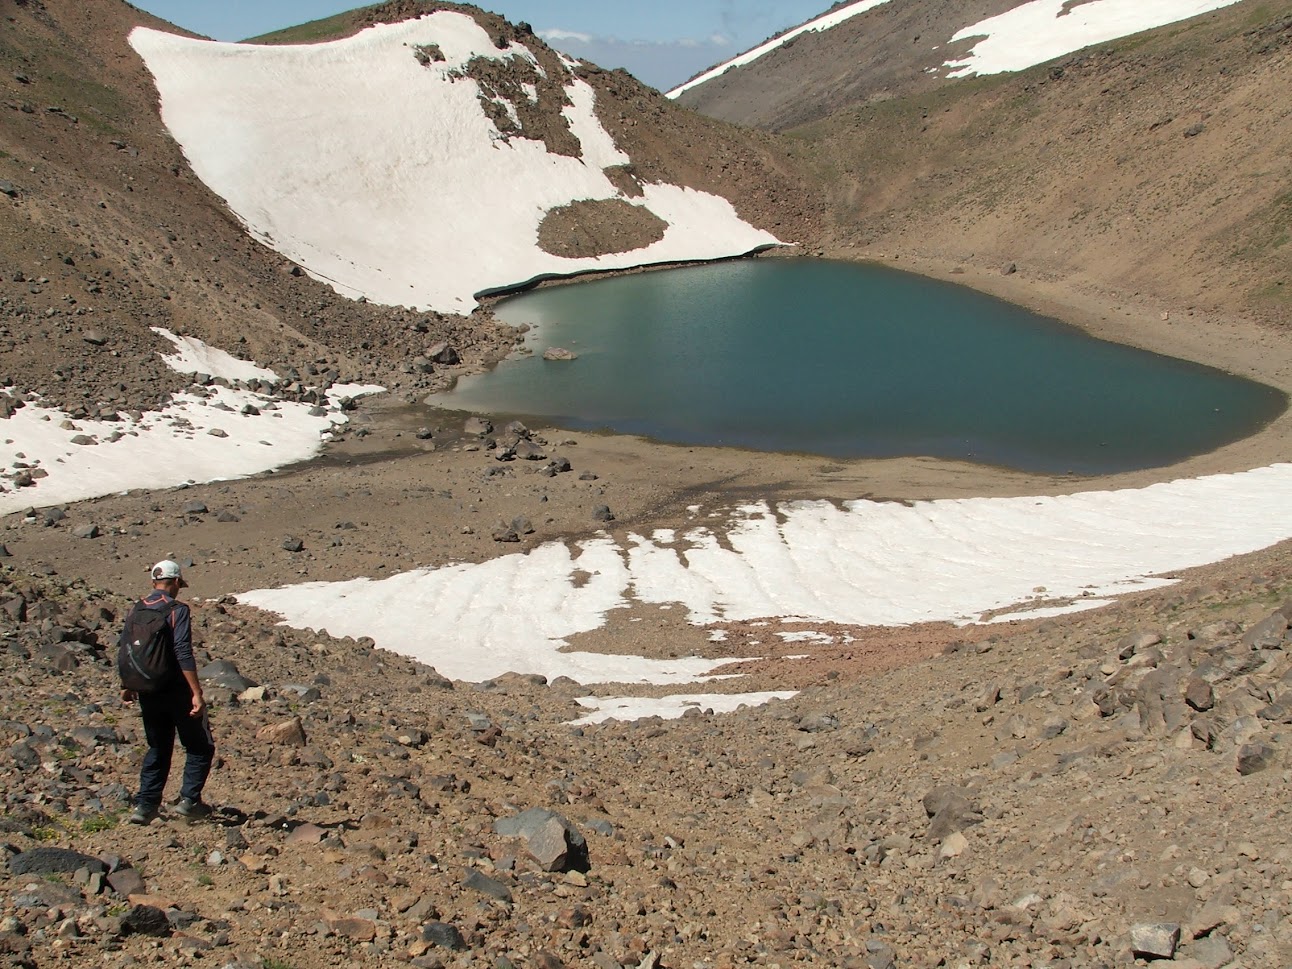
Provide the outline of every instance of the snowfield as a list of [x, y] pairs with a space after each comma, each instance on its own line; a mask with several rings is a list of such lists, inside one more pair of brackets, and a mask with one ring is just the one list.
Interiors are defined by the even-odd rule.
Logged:
[[[478, 82], [458, 75], [473, 58], [536, 60], [519, 44], [499, 51], [485, 31], [467, 14], [443, 11], [398, 24], [374, 26], [342, 41], [306, 46], [258, 46], [194, 40], [144, 28], [133, 30], [129, 40], [157, 81], [163, 119], [201, 180], [224, 199], [252, 235], [348, 297], [446, 312], [470, 313], [479, 295], [547, 277], [671, 262], [732, 257], [778, 244], [777, 238], [742, 221], [726, 199], [675, 185], [647, 183], [641, 198], [625, 198], [602, 169], [630, 162], [594, 116], [595, 93], [587, 83], [568, 74], [564, 116], [583, 149], [579, 159], [550, 153], [542, 141], [503, 137], [483, 110]], [[669, 225], [662, 240], [641, 249], [593, 258], [563, 258], [538, 248], [538, 229], [547, 212], [575, 201], [618, 198], [647, 209]], [[420, 63], [414, 48], [436, 46], [446, 60]]]
[[964, 58], [946, 62], [950, 77], [993, 74], [1021, 70], [1083, 48], [1183, 20], [1231, 5], [1239, 0], [1100, 0], [1068, 6], [1064, 0], [1033, 0], [1002, 14], [964, 28], [952, 37], [952, 42], [982, 37]]
[[751, 506], [702, 520], [683, 532], [665, 530], [619, 542], [606, 534], [573, 544], [554, 542], [486, 562], [407, 572], [379, 580], [313, 583], [247, 592], [238, 599], [276, 613], [294, 627], [325, 628], [333, 635], [372, 636], [380, 646], [424, 661], [451, 678], [482, 681], [509, 671], [569, 677], [581, 683], [620, 682], [681, 683], [710, 676], [719, 664], [696, 657], [662, 660], [563, 651], [572, 636], [600, 627], [614, 610], [636, 603], [683, 606], [694, 624], [773, 617], [858, 625], [902, 625], [930, 621], [991, 622], [1000, 609], [1018, 617], [1054, 615], [1104, 605], [1112, 595], [1170, 585], [1170, 572], [1221, 560], [1292, 537], [1292, 463], [1240, 473], [1174, 481], [1139, 489], [1086, 492], [1056, 497], [981, 498], [900, 503], [857, 500], [840, 507], [825, 500]]
[[[8, 476], [0, 493], [0, 514], [87, 499], [138, 488], [159, 489], [190, 483], [241, 478], [312, 458], [330, 437], [333, 426], [349, 422], [340, 407], [341, 399], [380, 392], [384, 388], [368, 385], [336, 385], [329, 390], [329, 407], [320, 409], [239, 388], [212, 386], [203, 393], [176, 394], [163, 409], [116, 421], [71, 420], [66, 414], [31, 401], [0, 423], [0, 457]], [[175, 352], [162, 358], [179, 373], [201, 373], [235, 382], [256, 379], [276, 385], [278, 375], [197, 340], [153, 328], [175, 345]], [[11, 478], [25, 470], [37, 472], [30, 485], [18, 486]]]

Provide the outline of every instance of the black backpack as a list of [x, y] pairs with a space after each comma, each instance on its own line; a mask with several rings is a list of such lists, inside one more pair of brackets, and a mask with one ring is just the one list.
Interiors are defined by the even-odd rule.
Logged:
[[137, 602], [127, 617], [117, 656], [117, 667], [123, 689], [140, 693], [153, 693], [165, 688], [178, 676], [178, 666], [174, 652], [174, 638], [170, 618], [175, 602], [171, 600], [150, 605], [142, 601]]

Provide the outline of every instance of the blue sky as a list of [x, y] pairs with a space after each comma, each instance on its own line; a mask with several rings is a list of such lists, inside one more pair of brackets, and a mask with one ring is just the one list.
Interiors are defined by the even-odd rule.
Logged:
[[[527, 21], [551, 46], [608, 68], [623, 67], [645, 82], [662, 89], [673, 87], [701, 70], [732, 57], [784, 29], [803, 22], [829, 9], [832, 0], [651, 0], [645, 3], [614, 0], [487, 0], [478, 4], [516, 22]], [[339, 13], [365, 4], [345, 0], [134, 0], [136, 6], [182, 27], [219, 40], [239, 40]]]

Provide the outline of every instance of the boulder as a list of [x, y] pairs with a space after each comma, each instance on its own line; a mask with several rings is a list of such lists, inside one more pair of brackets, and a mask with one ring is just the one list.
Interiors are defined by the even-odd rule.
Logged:
[[1180, 925], [1173, 923], [1140, 923], [1133, 926], [1130, 931], [1132, 952], [1138, 957], [1167, 959], [1172, 958], [1179, 943], [1181, 934]]
[[295, 717], [290, 720], [276, 724], [267, 725], [259, 729], [256, 734], [257, 739], [272, 745], [295, 746], [305, 746], [307, 742], [303, 725], [299, 717]]
[[9, 860], [9, 872], [14, 876], [35, 874], [72, 873], [83, 867], [93, 872], [106, 873], [108, 867], [101, 859], [69, 849], [54, 847], [37, 847], [17, 854]]
[[523, 838], [526, 849], [544, 871], [587, 870], [588, 856], [586, 841], [574, 825], [560, 815], [543, 808], [531, 808], [514, 817], [497, 819], [494, 824], [495, 833], [505, 836]]
[[227, 660], [216, 660], [202, 667], [198, 672], [199, 678], [204, 685], [217, 687], [229, 690], [236, 694], [242, 693], [258, 684], [242, 675], [238, 670], [235, 664]]

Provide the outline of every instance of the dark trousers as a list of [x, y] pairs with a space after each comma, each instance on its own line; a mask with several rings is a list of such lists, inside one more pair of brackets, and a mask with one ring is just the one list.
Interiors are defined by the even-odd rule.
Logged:
[[155, 807], [161, 803], [164, 789], [170, 770], [176, 734], [187, 753], [180, 794], [184, 798], [199, 799], [213, 763], [215, 747], [207, 716], [191, 718], [192, 696], [185, 682], [176, 688], [153, 694], [140, 694], [139, 702], [148, 748], [143, 761], [136, 804]]

